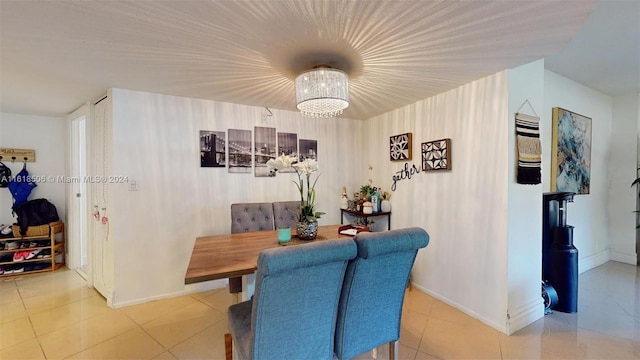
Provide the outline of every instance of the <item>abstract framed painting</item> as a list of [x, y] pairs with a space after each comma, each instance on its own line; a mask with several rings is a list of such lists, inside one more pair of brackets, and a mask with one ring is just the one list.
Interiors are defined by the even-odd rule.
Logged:
[[592, 127], [592, 119], [558, 107], [554, 107], [552, 117], [552, 142], [551, 165], [551, 191], [564, 192], [572, 192], [576, 194], [590, 194], [590, 186], [591, 149]]
[[451, 139], [444, 139], [427, 142], [421, 144], [422, 160], [422, 171], [445, 170], [451, 170]]
[[406, 133], [402, 134], [396, 135], [390, 137], [390, 161], [404, 161], [412, 159], [412, 133]]

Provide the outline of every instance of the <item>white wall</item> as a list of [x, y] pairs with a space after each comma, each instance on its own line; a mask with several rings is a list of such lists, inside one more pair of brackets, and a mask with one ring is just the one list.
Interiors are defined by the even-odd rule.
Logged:
[[253, 130], [255, 126], [275, 127], [277, 131], [297, 133], [300, 139], [318, 139], [318, 158], [321, 176], [316, 186], [318, 210], [328, 213], [320, 219], [320, 224], [334, 224], [340, 221], [339, 203], [342, 186], [346, 185], [351, 192], [366, 169], [360, 150], [363, 146], [361, 140], [364, 127], [361, 121], [340, 118], [320, 119], [305, 119], [295, 112], [273, 110], [273, 117], [264, 117], [267, 111], [263, 108], [123, 90], [113, 88], [113, 165], [112, 174], [126, 176], [137, 181], [139, 191], [129, 191], [126, 184], [110, 186], [113, 202], [109, 211], [111, 237], [115, 251], [115, 290], [113, 305], [117, 307], [181, 293], [190, 288], [184, 286], [184, 278], [196, 236], [230, 233], [230, 207], [231, 203], [295, 200], [300, 196], [292, 180], [297, 178], [295, 174], [280, 174], [274, 178], [256, 177], [252, 174], [229, 174], [227, 168], [200, 168], [199, 130], [226, 131], [231, 128]]
[[608, 229], [609, 225], [609, 215], [607, 211], [609, 190], [609, 172], [613, 169], [609, 163], [612, 131], [612, 101], [610, 97], [550, 71], [546, 70], [544, 78], [544, 109], [542, 115], [542, 139], [543, 149], [547, 150], [543, 155], [543, 185], [545, 193], [550, 191], [550, 173], [551, 153], [546, 149], [551, 149], [552, 127], [552, 107], [559, 107], [574, 112], [592, 119], [591, 178], [590, 194], [576, 195], [574, 203], [569, 203], [567, 223], [574, 226], [574, 244], [579, 252], [579, 272], [583, 272], [610, 260], [610, 245]]
[[366, 124], [368, 131], [365, 147], [369, 163], [373, 165], [374, 184], [390, 190], [393, 175], [403, 168], [404, 162], [389, 162], [389, 136], [409, 132], [413, 132], [413, 158], [409, 163], [421, 168], [421, 143], [451, 137], [452, 171], [421, 172], [397, 183], [397, 187], [391, 198], [393, 207], [392, 228], [419, 226], [427, 230], [430, 235], [430, 244], [418, 253], [413, 272], [413, 279], [415, 286], [504, 332], [507, 307], [507, 227], [508, 211], [507, 196], [510, 167], [507, 162], [509, 158], [507, 113], [508, 109], [508, 71], [504, 71], [416, 103], [370, 119]]
[[612, 134], [611, 150], [609, 158], [610, 169], [608, 173], [609, 177], [608, 200], [609, 231], [611, 242], [611, 259], [633, 265], [637, 264], [635, 232], [635, 216], [633, 212], [636, 208], [636, 190], [629, 185], [635, 179], [638, 159], [636, 151], [638, 143], [638, 126], [640, 106], [640, 94], [629, 94], [624, 96], [613, 97]]
[[[36, 162], [27, 163], [27, 169], [31, 175], [46, 178], [50, 176], [56, 177], [65, 175], [66, 152], [65, 145], [67, 136], [65, 119], [61, 118], [30, 115], [0, 113], [0, 147], [7, 148], [34, 149], [36, 153]], [[28, 199], [46, 198], [56, 206], [60, 218], [64, 220], [65, 212], [65, 183], [48, 180], [39, 182], [37, 187], [31, 193]], [[16, 219], [12, 215], [13, 198], [7, 188], [0, 188], [0, 224], [14, 223]], [[22, 162], [12, 163], [3, 158], [3, 163], [10, 168], [14, 177], [22, 168]]]
[[[506, 260], [508, 269], [508, 316], [505, 320], [508, 335], [544, 316], [544, 305], [541, 297], [542, 217], [542, 193], [543, 185], [523, 185], [517, 183], [517, 148], [515, 132], [515, 113], [519, 112], [529, 115], [540, 117], [544, 110], [544, 59], [509, 70], [509, 111], [505, 120], [508, 124], [508, 194], [508, 255]], [[548, 183], [548, 173], [543, 173], [542, 183]], [[543, 153], [549, 152], [548, 148], [543, 148]]]

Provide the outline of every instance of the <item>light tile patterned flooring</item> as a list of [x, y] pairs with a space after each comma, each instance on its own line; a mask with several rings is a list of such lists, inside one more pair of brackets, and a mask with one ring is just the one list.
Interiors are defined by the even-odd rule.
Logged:
[[[83, 285], [82, 279], [73, 271], [65, 270], [53, 273], [0, 279], [0, 359], [224, 359], [223, 333], [227, 332], [226, 310], [233, 298], [223, 289], [152, 302], [120, 309], [110, 309], [99, 294]], [[400, 355], [401, 359], [635, 359], [640, 358], [640, 269], [634, 266], [611, 262], [580, 275], [579, 311], [575, 314], [553, 313], [511, 336], [506, 336], [457, 310], [417, 290], [407, 291], [402, 324]], [[378, 359], [387, 359], [386, 346], [379, 350]], [[359, 356], [358, 360], [370, 359], [370, 352]]]

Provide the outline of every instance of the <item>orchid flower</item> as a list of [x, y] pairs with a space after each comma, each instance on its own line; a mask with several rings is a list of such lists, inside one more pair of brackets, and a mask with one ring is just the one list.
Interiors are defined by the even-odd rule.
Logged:
[[[318, 212], [314, 210], [316, 197], [315, 186], [319, 176], [315, 180], [311, 185], [311, 174], [319, 169], [317, 161], [313, 159], [308, 158], [301, 162], [297, 162], [297, 158], [295, 157], [282, 154], [276, 158], [267, 161], [267, 165], [273, 172], [285, 168], [293, 168], [298, 176], [299, 183], [294, 181], [300, 193], [301, 206], [298, 221], [302, 221], [315, 222], [325, 212]], [[306, 179], [306, 190], [305, 187], [305, 177]]]

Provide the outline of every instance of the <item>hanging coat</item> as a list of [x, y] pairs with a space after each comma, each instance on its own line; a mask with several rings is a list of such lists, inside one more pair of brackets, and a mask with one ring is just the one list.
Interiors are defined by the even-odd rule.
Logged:
[[11, 180], [11, 170], [6, 165], [1, 162], [0, 163], [0, 188], [6, 188]]
[[8, 185], [8, 187], [14, 199], [14, 206], [18, 205], [22, 203], [26, 202], [31, 192], [37, 185], [36, 183], [32, 182], [28, 172], [25, 167], [18, 173]]

